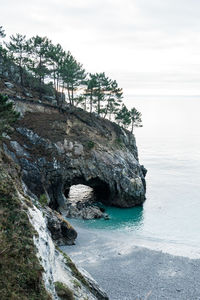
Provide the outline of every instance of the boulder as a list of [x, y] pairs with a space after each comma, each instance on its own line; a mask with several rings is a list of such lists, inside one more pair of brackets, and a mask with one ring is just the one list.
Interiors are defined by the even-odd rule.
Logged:
[[45, 215], [47, 222], [47, 226], [51, 234], [52, 238], [59, 246], [64, 245], [71, 245], [75, 244], [75, 240], [77, 237], [77, 233], [75, 230], [68, 221], [63, 218], [60, 214], [56, 212], [51, 210], [50, 208], [46, 208], [45, 211]]
[[98, 206], [95, 205], [96, 198], [95, 197], [93, 189], [87, 186], [81, 185], [80, 184], [71, 187], [68, 197], [66, 200], [66, 204], [64, 206], [61, 210], [62, 214], [67, 217], [70, 218], [81, 218], [89, 220], [90, 219], [95, 219], [103, 217], [105, 215]]

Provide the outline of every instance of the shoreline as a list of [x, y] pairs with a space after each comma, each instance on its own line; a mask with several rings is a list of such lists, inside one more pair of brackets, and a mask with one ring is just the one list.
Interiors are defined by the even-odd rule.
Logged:
[[143, 246], [134, 245], [127, 245], [127, 240], [121, 241], [122, 236], [117, 240], [117, 233], [115, 237], [110, 233], [101, 232], [75, 226], [79, 234], [76, 245], [68, 247], [62, 247], [63, 250], [70, 255], [77, 265], [85, 269], [98, 283], [108, 294], [110, 300], [159, 299], [178, 299], [182, 300], [195, 299], [200, 299], [200, 288], [197, 286], [200, 279], [200, 259], [186, 257], [173, 255], [156, 250], [153, 250]]

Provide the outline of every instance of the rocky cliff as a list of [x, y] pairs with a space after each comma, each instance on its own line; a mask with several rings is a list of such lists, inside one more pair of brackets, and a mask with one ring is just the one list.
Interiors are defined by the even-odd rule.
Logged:
[[[56, 107], [52, 97], [45, 97], [43, 102], [38, 101], [37, 92], [18, 86], [19, 77], [15, 65], [9, 63], [9, 68], [1, 68], [6, 65], [0, 60], [1, 73], [6, 79], [0, 80], [0, 92], [8, 95], [10, 101], [14, 102], [16, 108], [22, 116], [8, 136], [5, 132], [0, 141], [0, 292], [1, 300], [12, 299], [39, 299], [44, 300], [59, 299], [108, 299], [106, 293], [100, 289], [98, 285], [84, 270], [80, 272], [68, 256], [60, 251], [59, 245], [69, 245], [73, 244], [77, 236], [76, 230], [55, 210], [67, 212], [69, 216], [89, 218], [106, 217], [99, 208], [93, 206], [94, 201], [99, 201], [106, 204], [122, 207], [128, 207], [142, 204], [145, 199], [145, 179], [146, 169], [139, 164], [137, 149], [134, 136], [114, 123], [100, 118], [94, 114], [90, 114], [79, 109], [74, 109], [67, 107], [60, 109]], [[90, 195], [83, 193], [77, 201], [72, 196], [70, 201], [69, 192], [71, 185], [83, 184], [92, 188]]]
[[93, 188], [96, 199], [104, 204], [122, 207], [131, 207], [137, 205], [141, 205], [145, 199], [145, 178], [146, 170], [138, 163], [138, 154], [134, 135], [127, 131], [121, 128], [116, 124], [107, 120], [100, 118], [94, 114], [90, 114], [80, 109], [67, 109], [60, 111], [55, 107], [32, 101], [20, 101], [15, 99], [16, 109], [21, 112], [22, 116], [20, 120], [15, 124], [15, 129], [11, 135], [4, 139], [4, 150], [22, 167], [23, 179], [29, 190], [39, 198], [45, 194], [51, 208], [56, 209], [65, 204], [71, 186], [77, 184], [83, 184]]
[[[38, 300], [60, 300], [65, 299], [76, 300], [81, 299], [100, 300], [108, 300], [107, 295], [102, 291], [94, 280], [83, 270], [80, 272], [70, 258], [59, 249], [54, 243], [53, 239], [60, 242], [61, 235], [66, 245], [65, 234], [70, 230], [69, 238], [74, 229], [68, 224], [64, 226], [65, 221], [59, 216], [50, 210], [46, 211], [43, 209], [38, 201], [27, 194], [28, 190], [22, 182], [20, 168], [2, 151], [0, 143], [0, 300], [6, 300], [10, 299], [17, 300]], [[60, 231], [61, 226], [62, 232]]]

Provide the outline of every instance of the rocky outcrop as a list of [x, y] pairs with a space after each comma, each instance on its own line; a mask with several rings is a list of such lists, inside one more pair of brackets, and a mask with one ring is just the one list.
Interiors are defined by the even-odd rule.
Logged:
[[[95, 281], [90, 278], [77, 268], [68, 255], [64, 253], [56, 246], [55, 246], [49, 231], [49, 225], [47, 218], [53, 219], [57, 224], [59, 219], [61, 227], [63, 223], [58, 214], [54, 214], [49, 208], [46, 212], [34, 198], [32, 199], [27, 193], [26, 186], [22, 184], [20, 168], [2, 151], [0, 143], [0, 217], [1, 239], [0, 248], [1, 260], [0, 283], [0, 299], [40, 299], [51, 300], [72, 299], [77, 300], [81, 299], [96, 300], [108, 300], [106, 293], [99, 287]], [[56, 237], [60, 234], [56, 232]], [[70, 294], [71, 298], [66, 296]], [[60, 297], [62, 292], [63, 298]]]
[[121, 207], [131, 207], [137, 205], [141, 205], [145, 199], [145, 178], [146, 170], [138, 163], [138, 154], [134, 136], [128, 131], [122, 129], [116, 124], [79, 109], [69, 110], [60, 112], [55, 107], [51, 109], [49, 106], [45, 112], [45, 107], [40, 104], [34, 104], [17, 101], [16, 106], [19, 112], [22, 106], [24, 116], [21, 120], [17, 122], [15, 130], [10, 137], [4, 140], [4, 147], [7, 151], [21, 167], [23, 171], [23, 179], [32, 193], [39, 197], [46, 192], [49, 196], [49, 206], [55, 209], [64, 205], [68, 196], [69, 190], [72, 185], [83, 184], [93, 188], [97, 201], [110, 205]]
[[99, 206], [95, 205], [96, 199], [95, 195], [94, 194], [94, 190], [90, 187], [78, 184], [71, 187], [70, 190], [66, 203], [62, 209], [60, 209], [64, 216], [68, 218], [81, 218], [89, 220], [90, 219], [94, 219], [103, 218], [108, 219], [108, 216]]
[[[80, 271], [72, 261], [69, 256], [61, 251], [60, 248], [56, 247], [53, 242], [49, 233], [45, 218], [43, 215], [42, 211], [34, 207], [29, 209], [30, 220], [37, 234], [34, 238], [34, 242], [36, 247], [38, 251], [38, 257], [40, 257], [40, 262], [44, 270], [43, 274], [43, 278], [46, 289], [51, 295], [52, 299], [57, 300], [64, 299], [69, 299], [66, 294], [65, 293], [66, 289], [74, 297], [70, 298], [76, 300], [81, 299], [96, 300], [94, 299], [103, 300], [109, 300], [107, 295], [90, 276], [87, 275], [84, 270]], [[57, 285], [65, 287], [65, 290], [59, 291], [64, 293], [62, 293], [63, 297], [61, 297], [61, 293], [58, 292]]]
[[59, 246], [64, 245], [73, 245], [75, 242], [76, 237], [77, 239], [77, 233], [76, 231], [67, 220], [63, 219], [61, 215], [47, 207], [45, 210], [45, 216], [47, 220], [47, 227], [51, 233], [52, 238]]

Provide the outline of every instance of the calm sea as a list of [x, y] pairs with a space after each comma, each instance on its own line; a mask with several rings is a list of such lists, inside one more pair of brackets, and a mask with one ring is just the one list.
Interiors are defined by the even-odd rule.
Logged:
[[135, 129], [135, 134], [139, 153], [140, 163], [145, 165], [148, 170], [146, 179], [147, 183], [147, 198], [143, 208], [139, 207], [128, 209], [122, 209], [107, 207], [106, 209], [111, 219], [107, 221], [103, 220], [82, 221], [78, 220], [71, 221], [75, 227], [86, 229], [94, 233], [98, 233], [107, 235], [112, 232], [111, 238], [118, 243], [120, 238], [128, 245], [138, 245], [164, 251], [175, 254], [193, 257], [200, 257], [200, 143], [200, 97], [134, 97], [130, 97], [132, 105], [142, 112], [144, 128]]

